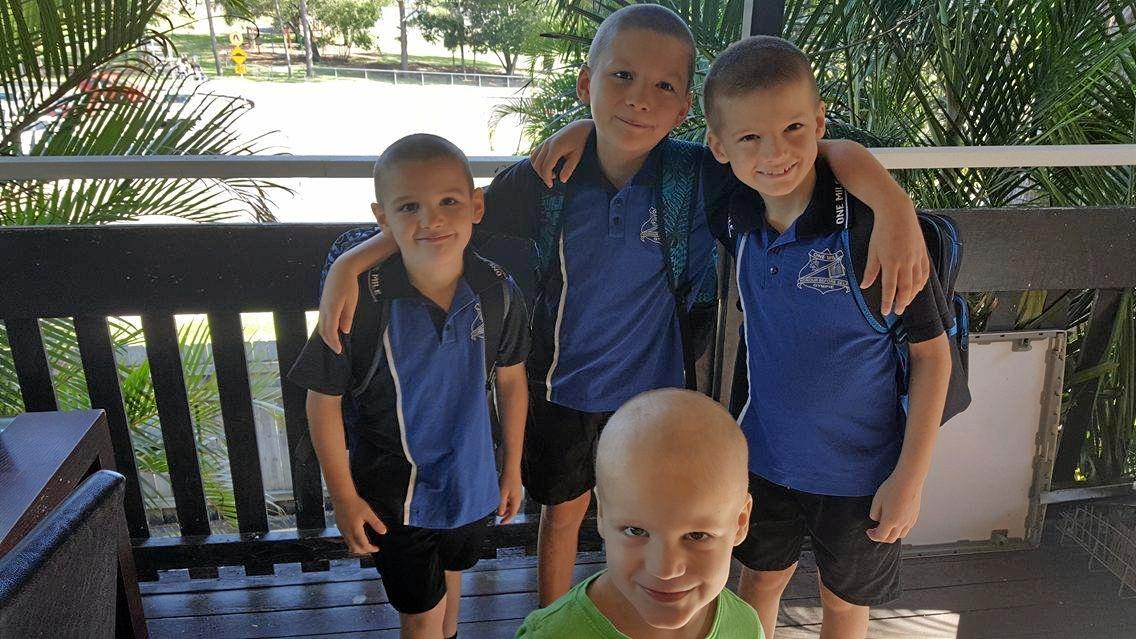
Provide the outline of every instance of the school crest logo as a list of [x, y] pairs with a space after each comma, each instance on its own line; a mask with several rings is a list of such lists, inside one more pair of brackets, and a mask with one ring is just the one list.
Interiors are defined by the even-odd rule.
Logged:
[[650, 207], [648, 218], [641, 227], [640, 238], [643, 243], [651, 242], [657, 245], [661, 244], [659, 232], [657, 211], [655, 207]]
[[834, 253], [828, 249], [821, 251], [810, 250], [808, 263], [800, 270], [797, 285], [799, 289], [808, 288], [819, 292], [823, 295], [835, 291], [849, 292], [850, 288], [845, 267], [843, 261], [844, 253], [841, 249]]
[[475, 315], [471, 328], [471, 341], [484, 340], [485, 338], [485, 326], [484, 319], [480, 302], [477, 302], [474, 307]]

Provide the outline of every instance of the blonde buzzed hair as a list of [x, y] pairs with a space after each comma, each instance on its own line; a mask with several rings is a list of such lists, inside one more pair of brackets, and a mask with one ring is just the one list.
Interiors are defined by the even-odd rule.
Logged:
[[440, 136], [424, 133], [416, 133], [399, 139], [386, 148], [374, 164], [372, 173], [375, 191], [376, 202], [381, 203], [382, 180], [389, 170], [400, 163], [432, 160], [440, 158], [449, 159], [463, 167], [471, 191], [474, 184], [472, 174], [467, 157], [461, 149], [448, 140]]
[[803, 81], [807, 83], [815, 98], [819, 100], [819, 93], [809, 59], [800, 49], [788, 41], [774, 36], [753, 36], [734, 43], [719, 55], [710, 67], [703, 85], [703, 106], [706, 119], [711, 128], [720, 123], [719, 102], [722, 98], [736, 97], [753, 91], [769, 89]]
[[643, 3], [625, 6], [609, 15], [599, 26], [589, 47], [587, 59], [589, 67], [593, 66], [595, 59], [610, 47], [615, 38], [622, 32], [632, 30], [645, 30], [677, 39], [687, 47], [689, 62], [686, 75], [687, 91], [691, 89], [695, 67], [696, 44], [691, 30], [679, 15], [670, 9], [656, 4]]

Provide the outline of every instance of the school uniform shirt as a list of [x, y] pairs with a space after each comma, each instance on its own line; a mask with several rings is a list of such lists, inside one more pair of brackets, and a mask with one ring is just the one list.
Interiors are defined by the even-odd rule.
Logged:
[[[528, 373], [549, 402], [586, 412], [612, 412], [635, 395], [651, 389], [684, 386], [682, 343], [673, 295], [668, 284], [655, 199], [660, 145], [651, 152], [639, 171], [621, 188], [614, 187], [604, 176], [599, 165], [593, 134], [571, 179], [566, 183], [561, 225], [553, 244], [557, 253], [545, 281], [538, 283], [533, 312], [533, 352], [528, 362]], [[510, 216], [539, 215], [539, 199], [526, 191], [544, 190], [526, 160], [508, 170], [486, 190], [487, 214], [482, 227], [511, 233], [507, 220]], [[688, 237], [687, 264], [712, 266], [715, 241], [707, 229], [705, 212], [698, 210], [694, 216]], [[687, 273], [707, 270], [688, 267]], [[699, 208], [703, 199], [700, 185]], [[533, 233], [550, 232], [539, 228]]]
[[[854, 274], [847, 271], [841, 224], [836, 224], [835, 184], [828, 166], [818, 158], [816, 187], [805, 212], [780, 235], [766, 222], [761, 197], [750, 191], [731, 212], [737, 268], [737, 282], [744, 314], [744, 333], [748, 371], [748, 399], [738, 419], [748, 440], [751, 471], [775, 484], [810, 493], [839, 496], [872, 496], [895, 467], [903, 440], [904, 416], [900, 403], [899, 363], [892, 336], [877, 332], [867, 321], [852, 290], [859, 285]], [[901, 317], [911, 342], [925, 341], [943, 333], [943, 298], [934, 275]], [[735, 210], [741, 201], [749, 209]]]
[[354, 394], [356, 413], [351, 425], [350, 464], [357, 490], [382, 519], [416, 527], [442, 529], [456, 528], [488, 516], [500, 502], [487, 396], [486, 333], [480, 297], [494, 287], [509, 286], [511, 299], [496, 348], [495, 366], [511, 366], [524, 361], [529, 345], [525, 305], [516, 285], [498, 267], [467, 250], [463, 272], [449, 310], [443, 310], [412, 286], [401, 258], [394, 257], [376, 271], [377, 280], [368, 281], [368, 273], [360, 277], [360, 306], [369, 303], [385, 304], [385, 328], [374, 347], [373, 374], [364, 388], [359, 388], [363, 375], [352, 367], [351, 351], [364, 346], [352, 344], [352, 335], [343, 336], [344, 353], [335, 354], [316, 333], [311, 336], [288, 377], [301, 386], [328, 395]]

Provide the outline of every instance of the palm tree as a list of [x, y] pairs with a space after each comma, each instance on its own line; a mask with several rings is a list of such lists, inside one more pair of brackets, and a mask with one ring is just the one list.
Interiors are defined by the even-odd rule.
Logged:
[[[207, 86], [182, 77], [147, 50], [169, 45], [164, 33], [151, 26], [162, 22], [161, 0], [0, 0], [0, 154], [7, 156], [92, 155], [245, 155], [265, 150], [265, 138], [244, 136], [236, 126], [252, 106], [246, 99], [209, 93]], [[0, 181], [0, 225], [99, 224], [136, 220], [146, 216], [171, 216], [195, 222], [213, 222], [236, 218], [273, 221], [269, 194], [280, 187], [261, 180], [239, 179], [153, 180], [155, 179]], [[197, 431], [206, 491], [211, 505], [225, 518], [236, 518], [222, 442], [223, 435], [216, 407], [216, 383], [208, 369], [206, 326], [199, 322], [181, 328], [183, 361]], [[136, 323], [110, 318], [140, 470], [161, 474], [166, 468], [146, 362], [127, 362], [128, 351], [142, 342]], [[88, 406], [85, 380], [75, 344], [74, 329], [69, 320], [42, 320], [41, 326], [61, 409]], [[0, 329], [0, 414], [14, 414], [24, 410], [5, 332]], [[150, 485], [146, 497], [156, 506], [156, 493]]]
[[[1136, 38], [1130, 1], [1106, 0], [790, 0], [785, 3], [785, 35], [810, 55], [829, 110], [830, 134], [877, 146], [1116, 144], [1136, 142]], [[1090, 417], [1078, 476], [1101, 481], [1136, 472], [1136, 359], [1132, 337], [1135, 295], [1099, 297], [1094, 291], [1069, 292], [1069, 408], [1088, 403], [1070, 414]], [[921, 207], [1024, 206], [1136, 205], [1136, 178], [1131, 167], [1044, 168], [1020, 169], [953, 169], [906, 171], [898, 175]], [[694, 79], [694, 92], [700, 96], [705, 65], [740, 35], [742, 0], [662, 0], [690, 23], [696, 41], [700, 71]], [[530, 139], [539, 140], [588, 112], [574, 100], [574, 66], [541, 83], [533, 96], [505, 107], [501, 114], [521, 114]], [[565, 62], [578, 62], [600, 20], [626, 3], [619, 0], [552, 0], [559, 15]], [[1036, 325], [1064, 306], [1045, 299], [1045, 292], [1026, 293], [1019, 322], [1024, 326]], [[1080, 350], [1086, 331], [1107, 331], [1111, 340], [1102, 359], [1080, 362]], [[697, 106], [676, 135], [702, 140], [705, 123]], [[1097, 298], [1117, 305], [1115, 314], [1088, 326]], [[997, 301], [988, 296], [974, 299], [979, 321]]]

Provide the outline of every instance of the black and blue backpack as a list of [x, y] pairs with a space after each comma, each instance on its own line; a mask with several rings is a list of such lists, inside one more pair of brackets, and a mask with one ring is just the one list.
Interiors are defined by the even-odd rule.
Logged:
[[[963, 411], [972, 403], [968, 383], [969, 311], [967, 300], [954, 289], [963, 258], [963, 248], [955, 221], [945, 214], [917, 212], [918, 218], [933, 268], [932, 277], [937, 277], [940, 290], [945, 299], [936, 301], [943, 312], [941, 318], [948, 335], [952, 364], [942, 424]], [[842, 185], [834, 181], [834, 191], [836, 224], [841, 225], [847, 272], [856, 276], [850, 288], [867, 321], [875, 330], [892, 336], [899, 362], [902, 387], [901, 404], [906, 412], [910, 374], [907, 335], [900, 317], [893, 313], [884, 317], [880, 312], [881, 293], [879, 280], [866, 290], [860, 288], [867, 261], [868, 247], [874, 220], [870, 209], [851, 196]]]
[[[659, 215], [659, 241], [669, 290], [674, 297], [682, 342], [686, 387], [697, 389], [696, 361], [711, 339], [717, 294], [716, 247], [711, 262], [688, 269], [687, 257], [688, 239], [697, 215], [701, 215], [698, 198], [700, 189], [701, 166], [705, 153], [704, 145], [668, 138], [662, 141], [658, 161], [655, 202]], [[541, 194], [535, 233], [531, 234], [536, 243], [532, 270], [536, 273], [537, 291], [543, 291], [549, 279], [558, 268], [557, 239], [563, 229], [563, 212], [567, 207], [569, 196], [564, 184], [557, 181], [552, 189]]]

